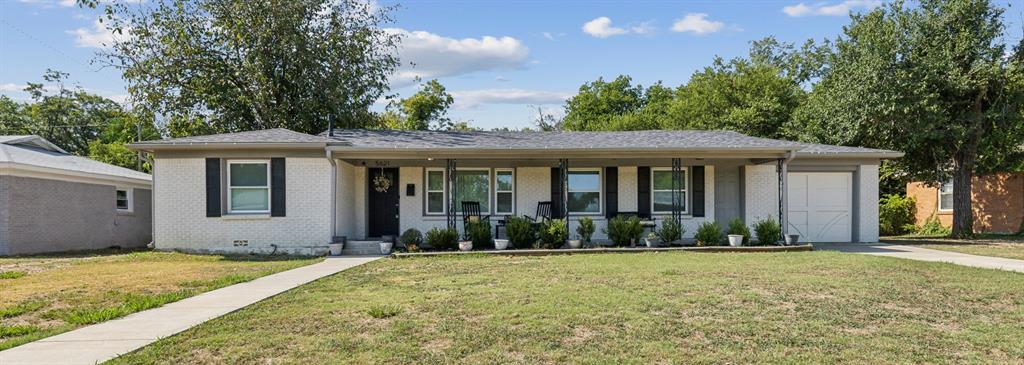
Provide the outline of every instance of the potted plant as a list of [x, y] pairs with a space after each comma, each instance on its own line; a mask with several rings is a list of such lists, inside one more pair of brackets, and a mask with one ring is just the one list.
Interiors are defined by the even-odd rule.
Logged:
[[628, 221], [631, 241], [631, 247], [634, 247], [639, 244], [643, 236], [644, 229], [639, 217], [635, 216], [631, 216]]
[[329, 245], [329, 251], [331, 256], [337, 256], [341, 255], [345, 243], [347, 239], [346, 235], [341, 237], [336, 237]]
[[422, 233], [418, 230], [414, 228], [410, 228], [403, 232], [399, 239], [401, 245], [405, 246], [406, 249], [411, 252], [414, 252], [418, 250], [423, 241], [423, 237]]
[[662, 244], [671, 245], [679, 243], [683, 234], [685, 233], [685, 229], [675, 219], [668, 219], [663, 222], [657, 232], [657, 235]]
[[394, 236], [388, 235], [384, 235], [379, 243], [380, 253], [383, 255], [387, 255], [391, 253], [393, 246], [394, 240]]
[[493, 247], [493, 243], [490, 224], [485, 221], [480, 221], [476, 222], [472, 222], [466, 227], [468, 239], [472, 242], [472, 246], [478, 249], [489, 249]]
[[778, 222], [776, 222], [773, 218], [769, 217], [768, 218], [759, 220], [754, 224], [754, 229], [758, 240], [758, 244], [763, 245], [775, 245], [781, 235], [781, 228]]
[[[730, 246], [734, 246], [749, 245], [751, 234], [749, 227], [739, 218], [735, 218], [729, 222], [728, 230]], [[734, 242], [734, 238], [731, 236], [739, 236], [738, 241]]]
[[[591, 242], [592, 236], [595, 230], [595, 226], [593, 220], [589, 217], [582, 217], [579, 221], [579, 225], [576, 230], [579, 238], [582, 239], [582, 244], [587, 246], [587, 247], [591, 246]], [[570, 241], [570, 247], [572, 244]]]
[[785, 244], [788, 246], [796, 245], [799, 243], [799, 239], [800, 235], [798, 234], [786, 234], [785, 237]]
[[547, 249], [554, 249], [561, 248], [565, 243], [568, 237], [568, 229], [566, 219], [551, 219], [544, 222], [540, 231], [541, 247]]
[[496, 239], [498, 238], [494, 239], [494, 245], [496, 250], [505, 250], [508, 248], [509, 244], [509, 239]]
[[655, 232], [650, 232], [644, 239], [644, 240], [646, 247], [651, 248], [660, 246], [661, 240]]
[[463, 235], [460, 240], [459, 238], [458, 245], [458, 249], [461, 251], [471, 251], [473, 248], [473, 242], [470, 238], [467, 231], [467, 234]]
[[569, 248], [573, 249], [577, 249], [582, 248], [583, 244], [583, 241], [578, 237], [580, 236], [576, 235], [572, 239], [568, 240], [568, 242]]

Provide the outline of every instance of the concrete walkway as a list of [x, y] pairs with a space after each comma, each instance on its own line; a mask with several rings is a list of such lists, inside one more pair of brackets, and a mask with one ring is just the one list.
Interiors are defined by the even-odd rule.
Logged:
[[909, 245], [897, 245], [882, 243], [874, 243], [870, 244], [815, 244], [815, 249], [834, 250], [845, 252], [858, 253], [881, 256], [894, 257], [922, 261], [943, 262], [972, 267], [1007, 270], [1024, 273], [1024, 260], [1020, 260], [968, 254], [923, 248]]
[[77, 329], [0, 352], [0, 365], [30, 364], [96, 364], [140, 348], [159, 339], [170, 336], [217, 317], [221, 316], [304, 284], [380, 258], [380, 256], [367, 257], [331, 257], [320, 263], [297, 268], [208, 292], [160, 307], [132, 314], [125, 317]]

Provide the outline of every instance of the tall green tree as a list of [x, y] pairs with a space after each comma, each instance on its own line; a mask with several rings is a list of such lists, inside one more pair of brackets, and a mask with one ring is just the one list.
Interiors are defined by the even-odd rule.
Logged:
[[[388, 79], [399, 63], [395, 50], [400, 39], [380, 26], [390, 21], [388, 6], [377, 10], [364, 1], [354, 0], [155, 0], [141, 6], [116, 1], [106, 6], [106, 24], [117, 36], [109, 50], [101, 53], [98, 61], [121, 69], [135, 107], [176, 122], [176, 134], [239, 131], [283, 127], [306, 133], [318, 133], [326, 129], [327, 114], [338, 115], [338, 127], [347, 128], [369, 126], [377, 120], [369, 108], [388, 88]], [[95, 6], [98, 2], [83, 0], [81, 4]]]
[[897, 169], [910, 178], [937, 184], [952, 175], [954, 208], [953, 235], [960, 236], [972, 234], [971, 188], [974, 174], [1022, 144], [1020, 107], [1024, 88], [1020, 47], [1012, 49], [1003, 42], [1006, 28], [1002, 18], [1003, 10], [986, 0], [922, 0], [915, 6], [897, 2], [862, 15], [855, 15], [835, 44], [835, 53], [830, 62], [830, 72], [815, 86], [807, 104], [798, 111], [796, 119], [803, 126], [801, 138], [827, 143], [888, 148], [904, 151], [907, 156], [894, 162]]
[[392, 129], [415, 130], [425, 130], [432, 129], [439, 130], [452, 128], [452, 121], [446, 117], [448, 109], [453, 104], [454, 99], [440, 82], [435, 79], [421, 85], [419, 90], [412, 96], [391, 103], [382, 117], [384, 126]]
[[580, 87], [578, 94], [567, 100], [565, 107], [566, 114], [562, 122], [562, 127], [568, 130], [602, 130], [625, 129], [630, 124], [615, 119], [638, 112], [643, 108], [647, 101], [644, 89], [641, 85], [633, 85], [631, 77], [625, 75], [621, 75], [610, 81], [606, 81], [602, 78], [585, 84]]

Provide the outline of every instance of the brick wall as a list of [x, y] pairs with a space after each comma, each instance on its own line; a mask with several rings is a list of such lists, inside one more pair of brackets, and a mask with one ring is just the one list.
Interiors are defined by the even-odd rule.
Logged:
[[[331, 238], [330, 225], [330, 192], [331, 166], [325, 158], [286, 158], [286, 217], [252, 216], [240, 216], [206, 217], [205, 178], [205, 162], [203, 158], [156, 158], [155, 163], [155, 215], [154, 240], [157, 248], [202, 252], [267, 253], [274, 251], [273, 245], [277, 245], [277, 251], [301, 254], [324, 253]], [[248, 246], [234, 246], [234, 240], [248, 240]]]
[[[974, 231], [979, 232], [1012, 233], [1021, 230], [1024, 217], [1024, 173], [1017, 173], [1001, 173], [975, 177], [972, 181], [972, 208], [974, 216]], [[928, 186], [919, 182], [912, 182], [907, 184], [907, 195], [917, 199], [917, 225], [923, 224], [931, 215], [936, 215], [944, 226], [952, 226], [952, 211], [938, 211], [938, 188]]]

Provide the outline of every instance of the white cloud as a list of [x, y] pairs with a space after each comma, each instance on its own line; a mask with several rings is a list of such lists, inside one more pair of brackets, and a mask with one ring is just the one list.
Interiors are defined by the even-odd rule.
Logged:
[[498, 69], [517, 69], [525, 67], [530, 50], [518, 39], [506, 36], [502, 37], [484, 36], [480, 38], [471, 38], [457, 39], [445, 37], [425, 31], [409, 31], [397, 28], [387, 28], [386, 32], [399, 35], [403, 38], [397, 54], [402, 63], [392, 79], [392, 87], [399, 87], [411, 85], [416, 77], [425, 79], [461, 75], [479, 71]]
[[606, 38], [617, 35], [627, 34], [629, 31], [623, 28], [616, 27], [612, 26], [612, 22], [610, 18], [602, 16], [594, 19], [583, 24], [582, 29], [584, 32], [598, 38]]
[[121, 34], [117, 34], [105, 27], [107, 26], [98, 19], [94, 21], [92, 29], [82, 28], [66, 31], [66, 33], [75, 36], [75, 43], [76, 47], [89, 48], [95, 48], [106, 49], [112, 47], [115, 42], [119, 40], [124, 40], [130, 37], [128, 29]]
[[848, 0], [833, 4], [823, 3], [808, 5], [802, 2], [796, 5], [788, 6], [783, 7], [783, 12], [792, 17], [817, 16], [846, 16], [852, 11], [857, 9], [870, 10], [882, 5], [881, 0]]
[[532, 105], [555, 104], [560, 104], [573, 95], [571, 93], [563, 92], [517, 89], [483, 89], [479, 90], [474, 90], [452, 91], [451, 93], [455, 101], [455, 106], [459, 108], [471, 108], [476, 107], [482, 104], [528, 104]]
[[690, 13], [681, 18], [676, 20], [671, 29], [675, 32], [690, 32], [696, 34], [707, 34], [716, 32], [722, 30], [725, 25], [723, 22], [708, 20], [708, 14], [704, 13]]
[[639, 25], [630, 27], [632, 33], [644, 35], [647, 34], [651, 34], [655, 31], [654, 22], [652, 21], [647, 21], [645, 22], [641, 22]]
[[23, 92], [23, 90], [28, 86], [24, 84], [5, 83], [4, 84], [0, 84], [0, 92]]
[[542, 32], [542, 36], [546, 39], [551, 40], [555, 40], [555, 38], [553, 34], [549, 32]]

